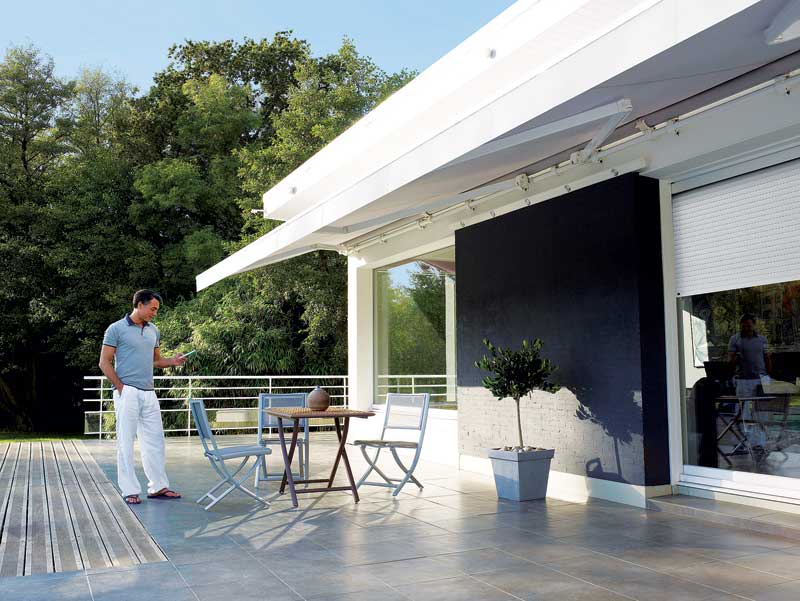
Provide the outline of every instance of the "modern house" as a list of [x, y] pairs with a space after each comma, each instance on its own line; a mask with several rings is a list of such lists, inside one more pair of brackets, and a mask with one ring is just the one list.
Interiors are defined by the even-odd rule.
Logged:
[[[380, 404], [381, 377], [393, 370], [388, 340], [392, 326], [385, 317], [387, 288], [403, 285], [414, 273], [441, 274], [444, 282], [444, 367], [455, 383], [449, 409], [431, 409], [426, 454], [468, 470], [488, 470], [485, 448], [514, 442], [516, 427], [512, 402], [492, 400], [473, 364], [483, 353], [482, 339], [516, 347], [523, 337], [544, 339], [544, 352], [558, 367], [559, 393], [537, 393], [523, 402], [523, 429], [530, 444], [555, 448], [549, 494], [574, 500], [594, 496], [643, 506], [647, 497], [676, 493], [800, 504], [800, 429], [793, 421], [800, 365], [800, 0], [520, 0], [412, 81], [264, 195], [264, 215], [285, 223], [197, 277], [198, 290], [229, 276], [320, 249], [348, 255], [349, 365], [350, 403], [361, 408]], [[745, 399], [729, 386], [734, 367], [728, 348], [744, 313], [753, 313], [756, 329], [771, 345], [770, 375]]]

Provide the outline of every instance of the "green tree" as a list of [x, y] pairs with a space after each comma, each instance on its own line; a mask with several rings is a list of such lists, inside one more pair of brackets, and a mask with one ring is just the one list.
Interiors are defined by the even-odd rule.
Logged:
[[295, 74], [296, 83], [289, 91], [285, 110], [273, 114], [272, 121], [276, 139], [270, 144], [249, 146], [240, 152], [243, 165], [244, 189], [259, 195], [276, 184], [391, 94], [412, 79], [416, 73], [405, 70], [389, 75], [375, 65], [372, 60], [359, 54], [351, 40], [345, 38], [338, 52], [316, 59], [311, 59], [298, 64]]
[[70, 134], [71, 143], [82, 152], [89, 152], [98, 148], [107, 148], [119, 142], [121, 137], [128, 133], [132, 102], [135, 89], [123, 79], [114, 77], [99, 69], [84, 68], [75, 84], [75, 93], [72, 110], [74, 118], [74, 128]]
[[410, 284], [408, 292], [415, 305], [427, 321], [429, 325], [443, 342], [446, 334], [446, 311], [445, 274], [437, 269], [422, 262], [417, 262], [419, 270], [409, 275]]
[[140, 287], [153, 287], [165, 294], [165, 308], [159, 320], [165, 348], [196, 346], [200, 352], [189, 368], [224, 374], [302, 373], [311, 374], [342, 372], [346, 367], [346, 259], [334, 253], [312, 253], [223, 282], [200, 295], [194, 293], [194, 275], [278, 225], [251, 215], [262, 193], [409, 79], [410, 73], [386, 75], [345, 40], [339, 53], [313, 58], [306, 43], [280, 31], [272, 39], [216, 42], [190, 41], [170, 49], [168, 67], [154, 76], [154, 85], [142, 96], [122, 79], [96, 69], [85, 69], [74, 83], [55, 77], [53, 61], [32, 47], [9, 49], [0, 65], [0, 275], [8, 284], [0, 292], [0, 417], [13, 415], [15, 427], [31, 427], [35, 413], [37, 358], [55, 352], [62, 364], [87, 371], [95, 366], [104, 328], [129, 308], [131, 292]]
[[[233, 252], [279, 225], [274, 221], [260, 219], [249, 214], [249, 209], [258, 206], [261, 194], [347, 128], [411, 78], [413, 74], [405, 72], [388, 76], [369, 59], [358, 54], [352, 42], [345, 40], [337, 53], [320, 58], [299, 57], [294, 64], [294, 84], [286, 93], [284, 110], [269, 113], [275, 136], [270, 141], [261, 137], [232, 151], [240, 162], [238, 183], [242, 186], [239, 207], [245, 211], [240, 240], [229, 247]], [[289, 318], [290, 331], [291, 353], [286, 354], [287, 361], [278, 365], [266, 354], [263, 361], [256, 356], [251, 361], [280, 373], [281, 366], [293, 365], [297, 372], [306, 374], [341, 373], [346, 370], [347, 311], [346, 258], [330, 252], [315, 252], [263, 268], [252, 274], [237, 278], [238, 287], [227, 291], [218, 301], [223, 305], [236, 304], [241, 289], [248, 290], [248, 299], [260, 295], [265, 303], [280, 308], [281, 314]], [[195, 301], [198, 312], [193, 316], [194, 332], [220, 331], [235, 327], [210, 309], [213, 305]], [[203, 59], [186, 63], [193, 76], [203, 76], [204, 70], [200, 65], [221, 64], [221, 58], [215, 54], [213, 60], [207, 56], [211, 49], [192, 47], [192, 53], [202, 50]], [[239, 360], [227, 366], [215, 359], [213, 365], [228, 370], [220, 373], [238, 373], [244, 364]], [[238, 349], [220, 343], [218, 353], [230, 352], [235, 356]], [[216, 287], [227, 289], [225, 284], [220, 284], [199, 296], [209, 294], [216, 298]], [[169, 310], [165, 316], [165, 324], [179, 317]], [[235, 300], [229, 303], [227, 294]], [[262, 314], [269, 319], [269, 311]]]
[[[69, 149], [66, 139], [71, 125], [67, 108], [74, 88], [54, 75], [53, 61], [32, 47], [13, 47], [7, 50], [0, 66], [0, 278], [5, 284], [0, 291], [0, 367], [0, 413], [11, 415], [19, 427], [30, 426], [37, 403], [35, 391], [30, 390], [30, 378], [20, 377], [20, 370], [35, 372], [38, 358], [47, 348], [47, 340], [52, 331], [46, 300], [52, 289], [53, 275], [43, 257], [49, 241], [40, 225], [47, 219], [49, 206], [42, 192], [46, 177], [63, 160]], [[15, 388], [14, 382], [22, 383]]]
[[41, 54], [35, 47], [13, 47], [7, 50], [4, 61], [0, 64], [0, 182], [13, 197], [36, 182], [67, 150], [65, 138], [70, 128], [66, 106], [73, 93], [74, 85], [70, 82], [65, 82], [55, 76], [53, 60]]

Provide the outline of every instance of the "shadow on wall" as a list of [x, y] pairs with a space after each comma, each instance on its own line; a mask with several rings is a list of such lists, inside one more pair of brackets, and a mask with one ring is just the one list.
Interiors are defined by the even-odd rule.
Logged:
[[600, 426], [606, 436], [613, 440], [616, 471], [610, 470], [603, 466], [601, 459], [597, 457], [586, 462], [586, 476], [621, 483], [631, 483], [623, 476], [619, 448], [620, 444], [631, 444], [633, 440], [633, 432], [640, 431], [642, 422], [641, 391], [632, 391], [629, 398], [623, 403], [602, 403], [594, 400], [589, 404], [580, 398], [591, 398], [587, 389], [579, 392], [572, 390], [578, 402], [578, 407], [575, 414], [578, 419]]

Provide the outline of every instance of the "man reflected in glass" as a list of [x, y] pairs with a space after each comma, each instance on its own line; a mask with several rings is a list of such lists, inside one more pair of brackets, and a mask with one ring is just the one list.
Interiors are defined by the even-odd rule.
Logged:
[[[732, 336], [729, 341], [728, 350], [729, 361], [735, 365], [736, 373], [735, 379], [736, 391], [736, 396], [742, 399], [752, 399], [759, 395], [759, 388], [768, 378], [771, 371], [771, 359], [767, 339], [755, 330], [755, 319], [753, 315], [745, 313], [740, 319], [740, 331]], [[755, 407], [752, 400], [743, 401], [742, 417], [745, 424], [745, 430], [752, 446], [764, 446], [764, 433], [761, 429], [752, 427], [747, 423], [752, 421]]]

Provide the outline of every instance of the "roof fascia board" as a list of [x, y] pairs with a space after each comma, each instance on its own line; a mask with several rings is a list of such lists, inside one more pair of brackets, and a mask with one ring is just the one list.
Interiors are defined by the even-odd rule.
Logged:
[[[517, 44], [507, 53], [500, 42], [497, 58], [490, 60], [477, 54], [457, 68], [468, 73], [460, 81], [445, 77], [439, 87], [419, 87], [401, 91], [366, 117], [358, 135], [348, 130], [317, 155], [265, 195], [265, 216], [288, 219], [361, 183], [371, 175], [387, 169], [396, 170], [397, 161], [407, 154], [413, 154], [436, 138], [468, 121], [485, 108], [518, 90], [578, 54], [585, 56], [587, 50], [607, 38], [620, 38], [619, 30], [624, 29], [629, 40], [610, 54], [596, 52], [586, 61], [590, 66], [569, 80], [562, 79], [551, 84], [551, 89], [540, 86], [528, 98], [543, 107], [529, 106], [502, 116], [495, 125], [475, 130], [475, 135], [441, 156], [435, 163], [427, 162], [425, 172], [433, 170], [610, 78], [734, 14], [754, 4], [758, 0], [729, 0], [723, 3], [700, 3], [687, 0], [644, 0], [634, 7], [610, 18], [608, 22], [575, 39], [551, 55], [547, 55], [547, 35], [554, 35], [552, 28], [585, 25], [578, 17], [582, 2], [560, 2], [565, 9], [549, 23], [551, 30], [542, 29], [539, 10], [528, 10], [514, 25], [514, 34], [526, 34], [527, 44]], [[384, 110], [404, 102], [416, 102], [433, 90], [438, 101], [409, 114]], [[610, 10], [617, 5], [630, 8], [630, 2], [605, 0]], [[553, 11], [554, 1], [537, 4]], [[563, 95], [571, 87], [576, 93]]]
[[301, 241], [312, 234], [376, 200], [396, 191], [406, 184], [430, 172], [436, 167], [465, 153], [597, 85], [754, 4], [757, 0], [733, 0], [723, 3], [699, 3], [688, 0], [662, 0], [648, 3], [638, 12], [628, 13], [590, 43], [529, 78], [525, 83], [464, 118], [424, 143], [411, 149], [395, 161], [350, 186], [327, 201], [312, 207], [198, 276], [198, 287], [205, 287]]
[[[511, 83], [525, 76], [525, 70], [515, 67], [515, 56], [535, 37], [563, 20], [586, 4], [588, 0], [526, 0], [511, 7], [443, 57], [317, 153], [263, 196], [265, 216], [287, 220], [299, 212], [322, 200], [317, 185], [322, 184], [325, 190], [337, 190], [354, 178], [354, 172], [362, 177], [369, 171], [386, 165], [409, 145], [418, 145], [458, 118], [460, 114], [471, 112], [490, 95], [502, 91], [496, 86], [481, 85], [486, 76], [500, 65], [511, 63], [510, 73], [517, 75]], [[434, 127], [418, 128], [412, 127], [421, 116], [438, 111]], [[489, 48], [495, 49], [495, 58], [486, 55]], [[355, 156], [363, 157], [362, 162], [354, 161]]]
[[[308, 210], [295, 219], [326, 225], [338, 221], [375, 200], [383, 197], [433, 170], [431, 166], [442, 163], [441, 157], [464, 154], [461, 149], [476, 148], [487, 139], [493, 139], [497, 130], [505, 132], [530, 119], [531, 115], [541, 114], [616, 75], [753, 4], [755, 0], [735, 0], [723, 3], [697, 3], [686, 0], [663, 0], [638, 17], [621, 25], [610, 35], [602, 37], [589, 46], [567, 58], [556, 67], [549, 69], [487, 106], [397, 160], [388, 168], [376, 172], [325, 202]], [[552, 94], [546, 98], [541, 90], [552, 90]], [[593, 75], [592, 81], [585, 82], [588, 73]], [[681, 13], [681, 11], [696, 14], [696, 18]], [[664, 24], [672, 18], [672, 28]], [[640, 19], [653, 22], [643, 24]], [[607, 57], [616, 57], [612, 63]]]

